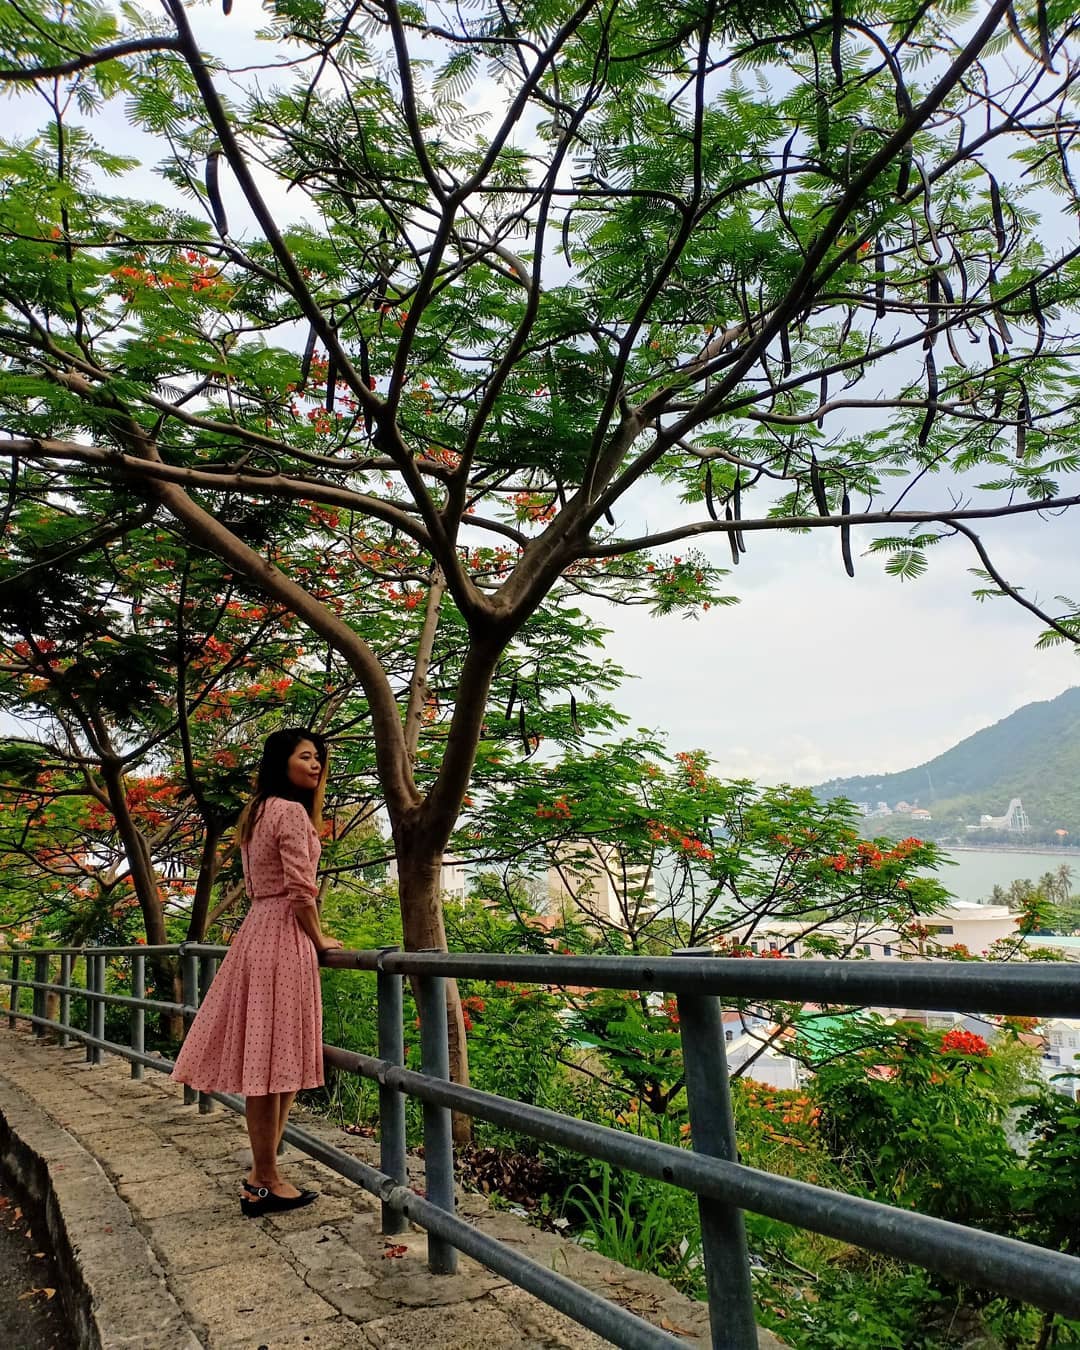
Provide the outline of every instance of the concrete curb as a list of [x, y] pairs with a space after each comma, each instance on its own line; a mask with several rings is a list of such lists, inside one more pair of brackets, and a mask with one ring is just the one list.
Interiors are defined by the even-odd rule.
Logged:
[[50, 1118], [14, 1085], [0, 1078], [0, 1165], [44, 1221], [60, 1276], [60, 1295], [79, 1350], [201, 1350], [167, 1284], [162, 1268], [100, 1164], [74, 1137]]

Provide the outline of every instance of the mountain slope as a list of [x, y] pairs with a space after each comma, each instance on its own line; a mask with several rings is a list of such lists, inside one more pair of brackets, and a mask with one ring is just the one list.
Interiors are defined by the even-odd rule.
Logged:
[[979, 731], [932, 760], [903, 772], [834, 779], [814, 789], [821, 798], [843, 796], [855, 801], [886, 801], [892, 806], [902, 800], [930, 809], [933, 815], [935, 836], [977, 821], [981, 814], [1002, 815], [1012, 797], [1021, 797], [1030, 819], [1033, 835], [1051, 838], [1056, 829], [1068, 829], [1071, 842], [1080, 843], [1080, 687], [1074, 687], [1051, 701], [1030, 703], [992, 726]]

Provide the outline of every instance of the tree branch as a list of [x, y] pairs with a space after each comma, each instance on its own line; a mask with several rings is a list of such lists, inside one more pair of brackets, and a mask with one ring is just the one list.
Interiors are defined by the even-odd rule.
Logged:
[[123, 42], [82, 55], [70, 61], [56, 65], [31, 68], [0, 69], [0, 80], [12, 82], [30, 82], [40, 80], [60, 78], [92, 67], [108, 61], [143, 52], [158, 51], [171, 51], [179, 53], [182, 49], [179, 39], [164, 37], [150, 37]]

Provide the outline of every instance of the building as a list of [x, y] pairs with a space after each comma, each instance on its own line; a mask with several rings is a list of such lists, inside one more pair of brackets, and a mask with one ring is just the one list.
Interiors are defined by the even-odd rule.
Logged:
[[1043, 1075], [1054, 1089], [1080, 1101], [1080, 1078], [1056, 1078], [1057, 1075], [1072, 1072], [1080, 1075], [1080, 1019], [1057, 1018], [1048, 1020], [1041, 1026], [1046, 1039], [1046, 1046], [1040, 1067]]
[[965, 827], [970, 832], [984, 830], [1006, 831], [1023, 833], [1028, 831], [1030, 827], [1029, 819], [1020, 798], [1012, 798], [1003, 816], [982, 815], [978, 824]]
[[[467, 884], [465, 866], [461, 861], [447, 856], [443, 861], [440, 874], [440, 890], [447, 899], [463, 904], [466, 898], [466, 888]], [[389, 863], [387, 875], [390, 883], [396, 885], [399, 877], [396, 858]]]
[[651, 869], [640, 865], [628, 865], [619, 846], [589, 840], [566, 846], [547, 871], [547, 905], [549, 914], [572, 914], [575, 910], [587, 919], [592, 917], [602, 925], [613, 925], [623, 929], [646, 920], [656, 912], [655, 880]]
[[956, 900], [936, 913], [917, 920], [918, 925], [927, 932], [927, 938], [914, 944], [908, 943], [909, 954], [930, 954], [923, 949], [928, 944], [944, 948], [962, 944], [973, 955], [980, 955], [998, 940], [1016, 937], [1016, 915], [1005, 905], [980, 904], [976, 902]]
[[724, 1009], [722, 1017], [729, 1074], [736, 1074], [752, 1061], [741, 1075], [745, 1080], [766, 1084], [777, 1089], [793, 1089], [801, 1087], [809, 1075], [804, 1066], [786, 1053], [785, 1048], [792, 1035], [790, 1030], [778, 1035], [778, 1027], [763, 1016], [749, 1010], [741, 1011]]
[[806, 946], [807, 936], [836, 939], [845, 952], [873, 959], [897, 959], [918, 956], [932, 956], [943, 949], [961, 945], [973, 955], [980, 955], [996, 941], [1016, 936], [1016, 915], [1004, 905], [987, 905], [958, 900], [929, 915], [913, 920], [916, 932], [903, 931], [884, 923], [858, 930], [843, 922], [826, 922], [813, 925], [811, 934], [806, 923], [780, 920], [766, 920], [744, 935], [742, 939], [755, 953], [776, 950], [789, 957], [811, 957], [817, 955], [813, 944]]

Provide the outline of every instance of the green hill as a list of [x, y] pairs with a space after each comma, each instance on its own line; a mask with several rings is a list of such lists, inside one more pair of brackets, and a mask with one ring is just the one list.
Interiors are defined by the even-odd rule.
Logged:
[[[886, 802], [893, 808], [900, 800], [931, 811], [934, 824], [920, 831], [938, 838], [965, 831], [965, 825], [977, 823], [981, 814], [1002, 815], [1012, 797], [1020, 797], [1030, 820], [1032, 841], [1064, 842], [1054, 831], [1068, 830], [1068, 843], [1080, 846], [1080, 687], [1073, 687], [1053, 700], [1028, 704], [997, 723], [978, 732], [932, 760], [902, 772], [834, 779], [813, 789], [820, 798], [845, 797], [857, 802]], [[885, 816], [879, 824], [890, 833], [891, 818]], [[1004, 836], [996, 835], [984, 836], [987, 843]]]

